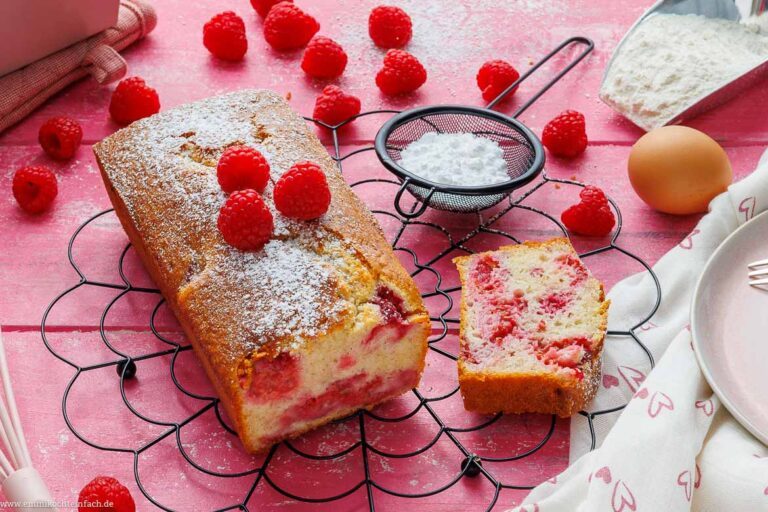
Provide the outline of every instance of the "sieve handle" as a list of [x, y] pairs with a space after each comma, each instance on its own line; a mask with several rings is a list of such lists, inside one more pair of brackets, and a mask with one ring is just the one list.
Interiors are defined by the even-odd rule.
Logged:
[[431, 187], [425, 198], [421, 201], [422, 203], [418, 210], [409, 212], [403, 210], [400, 204], [402, 196], [407, 187], [410, 183], [411, 179], [406, 177], [395, 196], [394, 204], [398, 214], [407, 219], [412, 219], [420, 216], [425, 212], [429, 205], [431, 199], [436, 190], [435, 187]]
[[546, 84], [513, 113], [511, 117], [516, 118], [534, 103], [556, 83], [572, 69], [594, 49], [594, 43], [591, 39], [580, 36], [575, 36], [564, 41], [548, 54], [534, 65], [486, 106], [487, 109], [492, 109], [509, 94], [518, 87], [518, 85], [528, 78], [553, 57], [572, 44], [578, 44], [584, 46], [582, 52]]

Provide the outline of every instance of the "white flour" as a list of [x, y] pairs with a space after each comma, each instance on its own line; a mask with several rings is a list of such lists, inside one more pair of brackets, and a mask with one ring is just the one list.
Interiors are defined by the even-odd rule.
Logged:
[[600, 98], [644, 129], [649, 130], [663, 125], [703, 96], [712, 92], [768, 59], [768, 37], [766, 33], [766, 16], [743, 23], [691, 15], [657, 14], [644, 21], [623, 44], [614, 59], [600, 92]]
[[495, 141], [469, 133], [441, 134], [430, 132], [407, 146], [401, 153], [400, 165], [412, 173], [434, 183], [463, 186], [473, 186], [488, 185], [508, 181], [507, 167], [501, 147]]

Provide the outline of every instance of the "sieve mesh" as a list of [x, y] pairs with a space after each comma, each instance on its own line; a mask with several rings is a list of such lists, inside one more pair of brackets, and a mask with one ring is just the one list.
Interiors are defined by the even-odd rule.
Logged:
[[[484, 109], [469, 107], [440, 106], [414, 110], [392, 119], [380, 132], [381, 144], [377, 137], [377, 152], [387, 155], [382, 160], [403, 182], [407, 190], [419, 200], [433, 208], [459, 212], [472, 212], [490, 207], [498, 203], [516, 189], [533, 179], [542, 169], [544, 160], [541, 145], [534, 135], [520, 123], [501, 114]], [[469, 133], [492, 140], [501, 147], [507, 168], [508, 181], [486, 186], [459, 186], [434, 183], [400, 166], [401, 153], [404, 149], [427, 133]]]

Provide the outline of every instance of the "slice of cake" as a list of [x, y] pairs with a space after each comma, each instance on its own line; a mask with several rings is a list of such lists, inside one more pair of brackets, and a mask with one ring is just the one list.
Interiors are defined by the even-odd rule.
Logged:
[[605, 301], [603, 285], [590, 274], [567, 239], [558, 238], [542, 243], [530, 242], [454, 259], [459, 271], [462, 284], [460, 331], [459, 382], [466, 410], [484, 413], [507, 412], [515, 413], [534, 412], [570, 416], [582, 409], [595, 395], [600, 377], [601, 353], [606, 330], [609, 301]]
[[[247, 450], [259, 453], [279, 441], [406, 392], [418, 384], [424, 365], [430, 321], [415, 284], [393, 253], [374, 218], [345, 182], [334, 162], [301, 117], [294, 113], [280, 95], [267, 91], [243, 91], [189, 104], [136, 122], [93, 147], [113, 206], [133, 245], [185, 331]], [[242, 252], [227, 245], [217, 227], [218, 214], [227, 197], [217, 181], [216, 164], [225, 147], [242, 143], [258, 149], [269, 160], [271, 179], [263, 195], [276, 223], [272, 239], [258, 252]], [[274, 210], [273, 185], [284, 172], [299, 161], [313, 161], [325, 171], [332, 198], [328, 212], [316, 221], [294, 221]]]

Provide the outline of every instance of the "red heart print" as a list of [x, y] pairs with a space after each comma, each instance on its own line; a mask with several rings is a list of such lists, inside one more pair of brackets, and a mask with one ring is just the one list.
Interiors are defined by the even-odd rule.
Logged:
[[595, 473], [595, 477], [602, 479], [605, 484], [609, 484], [612, 480], [612, 476], [610, 470], [607, 466], [605, 466], [601, 468]]
[[611, 389], [609, 388], [617, 386], [619, 385], [619, 381], [617, 377], [612, 375], [606, 374], [605, 374], [602, 379], [603, 385], [606, 389]]
[[689, 250], [693, 248], [693, 238], [700, 233], [700, 229], [694, 229], [688, 236], [681, 241], [679, 245], [681, 249]]
[[640, 330], [645, 332], [658, 327], [658, 325], [650, 321], [647, 322], [640, 327]]
[[620, 375], [627, 383], [631, 391], [634, 392], [637, 390], [644, 381], [646, 376], [643, 372], [634, 368], [626, 366], [619, 366], [618, 371]]
[[678, 475], [677, 482], [678, 485], [683, 487], [686, 496], [686, 500], [689, 502], [691, 501], [692, 489], [691, 475], [689, 470], [685, 470]]
[[674, 410], [674, 404], [669, 396], [662, 392], [654, 392], [649, 403], [648, 408], [648, 413], [651, 418], [656, 418], [663, 409]]
[[706, 400], [699, 400], [695, 402], [695, 407], [703, 411], [706, 416], [712, 416], [714, 407], [711, 398]]
[[637, 507], [636, 501], [632, 493], [626, 484], [619, 479], [614, 486], [612, 497], [612, 507], [614, 512], [624, 512], [625, 510], [636, 511]]
[[756, 203], [756, 199], [753, 195], [752, 197], [748, 197], [741, 202], [739, 206], [739, 212], [745, 213], [745, 221], [747, 221], [754, 217]]
[[642, 388], [633, 396], [640, 399], [644, 399], [648, 397], [648, 392], [647, 388]]

